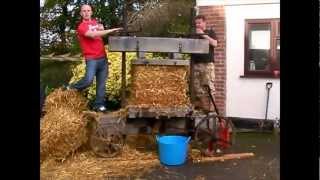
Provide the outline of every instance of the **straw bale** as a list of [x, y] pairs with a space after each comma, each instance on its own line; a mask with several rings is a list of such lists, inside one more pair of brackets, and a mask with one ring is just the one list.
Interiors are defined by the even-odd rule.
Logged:
[[87, 109], [88, 100], [79, 92], [76, 90], [62, 90], [62, 88], [58, 88], [51, 93], [46, 97], [46, 101], [44, 107], [44, 111], [47, 112], [51, 112], [55, 110], [55, 109], [59, 107], [69, 109], [77, 112], [81, 112]]
[[40, 123], [40, 160], [41, 162], [47, 158], [59, 159], [63, 159], [72, 153], [83, 144], [87, 142], [88, 138], [88, 134], [87, 127], [88, 119], [83, 112], [87, 109], [87, 105], [88, 101], [81, 93], [75, 90], [63, 90], [60, 88], [55, 90], [46, 98], [45, 107], [46, 114], [42, 119]]
[[40, 157], [41, 161], [49, 157], [56, 159], [62, 159], [66, 158], [69, 154], [73, 152], [88, 140], [88, 136], [86, 127], [88, 121], [84, 118], [82, 114], [77, 113], [69, 109], [61, 107], [62, 108], [57, 108], [53, 111], [47, 113], [41, 122], [40, 127]]
[[129, 95], [128, 104], [129, 106], [150, 107], [178, 107], [188, 105], [190, 104], [189, 96], [187, 95], [188, 91], [188, 66], [181, 66], [149, 65], [133, 65], [132, 70], [132, 80], [130, 96]]

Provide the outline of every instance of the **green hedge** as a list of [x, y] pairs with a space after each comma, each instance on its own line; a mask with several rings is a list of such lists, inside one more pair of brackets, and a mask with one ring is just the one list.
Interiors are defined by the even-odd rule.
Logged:
[[42, 86], [46, 89], [46, 95], [47, 95], [53, 90], [62, 86], [63, 85], [68, 83], [72, 77], [73, 76], [72, 71], [73, 68], [81, 63], [82, 62], [74, 62], [62, 61], [64, 62], [49, 60], [42, 60], [44, 61], [40, 61], [40, 82]]

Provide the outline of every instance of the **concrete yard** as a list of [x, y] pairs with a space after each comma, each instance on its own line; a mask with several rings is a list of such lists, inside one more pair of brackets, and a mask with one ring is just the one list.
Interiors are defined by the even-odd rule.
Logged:
[[[236, 153], [253, 152], [255, 156], [247, 159], [235, 160], [227, 160], [223, 162], [197, 163], [188, 162], [182, 166], [168, 167], [163, 165], [142, 177], [137, 178], [135, 177], [127, 177], [125, 176], [117, 178], [113, 177], [111, 179], [168, 179], [172, 180], [175, 179], [179, 180], [183, 179], [202, 180], [208, 179], [213, 180], [229, 180], [233, 179], [242, 180], [280, 180], [280, 138], [278, 133], [254, 133], [238, 133], [236, 139], [236, 143], [230, 150], [231, 153]], [[106, 179], [109, 179], [107, 176]]]

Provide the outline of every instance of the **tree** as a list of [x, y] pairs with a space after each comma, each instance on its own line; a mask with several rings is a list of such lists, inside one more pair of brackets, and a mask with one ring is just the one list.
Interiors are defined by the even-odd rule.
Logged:
[[[41, 8], [40, 12], [40, 28], [43, 39], [40, 39], [40, 41], [44, 45], [48, 43], [51, 45], [49, 51], [51, 47], [55, 52], [60, 53], [64, 53], [68, 51], [68, 34], [67, 27], [70, 26], [70, 21], [72, 17], [71, 15], [70, 17], [70, 12], [68, 9], [72, 4], [73, 0], [46, 0], [44, 5], [45, 6]], [[42, 34], [47, 34], [48, 34], [49, 32], [49, 36], [46, 36]], [[48, 50], [48, 49], [44, 48], [43, 51]]]
[[77, 0], [45, 0], [44, 6], [40, 10], [40, 30], [41, 36], [40, 40], [41, 44], [41, 54], [54, 52], [57, 54], [62, 54], [68, 52], [72, 50], [79, 50], [79, 48], [73, 46], [78, 46], [75, 37], [75, 33], [74, 31], [80, 19], [79, 13], [81, 4], [87, 3], [93, 6], [95, 10], [93, 16], [99, 18], [104, 25], [111, 27], [118, 23], [120, 15], [119, 13], [119, 8], [123, 0], [93, 0], [89, 1]]
[[44, 6], [40, 10], [40, 35], [41, 54], [53, 53], [60, 54], [71, 52], [80, 52], [79, 44], [76, 38], [75, 30], [80, 18], [79, 14], [81, 4], [87, 3], [92, 5], [94, 12], [93, 16], [100, 20], [103, 24], [109, 28], [119, 26], [123, 26], [123, 7], [126, 2], [127, 4], [128, 21], [127, 23], [129, 31], [142, 28], [142, 32], [138, 33], [138, 35], [149, 36], [168, 36], [169, 31], [187, 32], [190, 27], [190, 8], [194, 5], [194, 0], [178, 0], [174, 1], [166, 0], [85, 0], [45, 0]]

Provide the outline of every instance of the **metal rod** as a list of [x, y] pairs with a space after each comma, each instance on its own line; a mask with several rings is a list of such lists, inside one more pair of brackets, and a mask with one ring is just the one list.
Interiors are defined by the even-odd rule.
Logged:
[[121, 73], [122, 80], [121, 83], [121, 107], [124, 107], [126, 102], [125, 103], [126, 95], [125, 91], [126, 89], [126, 53], [124, 52], [122, 52], [122, 58]]
[[[126, 95], [126, 52], [122, 52], [122, 56], [121, 73], [121, 103], [121, 107], [124, 107], [126, 102], [125, 103]], [[123, 25], [124, 33], [127, 33], [127, 5], [128, 1], [126, 1], [123, 7]]]
[[190, 60], [190, 77], [189, 90], [190, 92], [191, 102], [194, 102], [195, 101], [194, 86], [194, 61], [192, 60]]
[[[195, 100], [194, 87], [194, 60], [191, 59], [190, 62], [190, 81], [189, 85], [190, 97], [192, 104]], [[190, 10], [190, 22], [189, 33], [192, 33], [194, 30], [194, 26], [193, 19], [195, 16], [195, 11], [194, 6], [195, 8], [195, 4], [193, 1], [193, 5], [191, 9]]]

